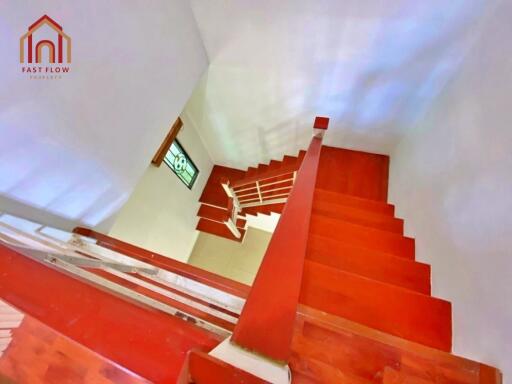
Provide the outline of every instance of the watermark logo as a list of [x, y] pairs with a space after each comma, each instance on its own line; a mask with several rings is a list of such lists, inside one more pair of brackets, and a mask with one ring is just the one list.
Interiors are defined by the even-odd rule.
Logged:
[[19, 56], [20, 63], [22, 64], [21, 71], [29, 75], [31, 79], [60, 79], [65, 74], [70, 72], [72, 45], [71, 39], [63, 30], [62, 26], [48, 16], [44, 15], [28, 27], [28, 32], [21, 36], [19, 45], [20, 49]]

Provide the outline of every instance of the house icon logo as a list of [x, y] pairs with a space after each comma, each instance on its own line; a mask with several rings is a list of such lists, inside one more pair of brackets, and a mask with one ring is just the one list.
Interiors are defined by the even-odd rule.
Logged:
[[[63, 30], [62, 26], [45, 14], [35, 22], [29, 26], [28, 31], [20, 39], [19, 45], [20, 49], [19, 59], [21, 64], [34, 64], [38, 63], [53, 64], [71, 63], [71, 39]], [[45, 26], [50, 28], [43, 28]]]

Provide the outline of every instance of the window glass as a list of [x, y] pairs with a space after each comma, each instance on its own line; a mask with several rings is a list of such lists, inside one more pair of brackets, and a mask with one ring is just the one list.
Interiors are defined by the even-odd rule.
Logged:
[[190, 189], [191, 189], [196, 179], [199, 172], [197, 168], [188, 155], [184, 150], [180, 143], [176, 140], [174, 140], [164, 158], [164, 161], [185, 185]]

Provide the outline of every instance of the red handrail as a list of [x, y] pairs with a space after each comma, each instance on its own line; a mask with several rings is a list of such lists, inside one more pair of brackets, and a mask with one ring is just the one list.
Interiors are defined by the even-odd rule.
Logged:
[[250, 287], [246, 285], [193, 266], [150, 251], [140, 247], [133, 245], [84, 227], [76, 227], [73, 232], [84, 236], [96, 239], [98, 244], [114, 251], [118, 252], [168, 271], [175, 273], [193, 280], [245, 299], [248, 294]]
[[313, 137], [297, 175], [295, 183], [270, 242], [232, 337], [233, 341], [242, 347], [279, 361], [288, 361], [291, 351], [291, 344], [298, 303], [307, 244], [314, 192], [322, 141], [322, 137]]

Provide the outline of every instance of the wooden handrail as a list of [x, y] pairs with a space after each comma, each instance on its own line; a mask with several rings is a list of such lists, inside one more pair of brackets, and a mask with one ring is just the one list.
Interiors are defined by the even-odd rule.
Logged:
[[242, 298], [246, 298], [251, 287], [246, 285], [193, 266], [150, 251], [140, 247], [133, 245], [84, 227], [77, 227], [72, 231], [77, 234], [96, 239], [98, 244], [102, 246], [163, 269], [177, 274], [198, 282]]
[[151, 162], [151, 163], [157, 167], [159, 167], [163, 161], [164, 158], [173, 142], [183, 126], [183, 122], [179, 116], [172, 126], [171, 129], [155, 154]]
[[[244, 348], [278, 361], [287, 362], [291, 353], [291, 343], [300, 291], [309, 230], [309, 226], [313, 203], [313, 198], [322, 142], [322, 135], [313, 137], [301, 166], [298, 172], [295, 183], [270, 242], [250, 292], [232, 336], [232, 341]], [[315, 120], [315, 128], [327, 129], [327, 125], [318, 128]]]

